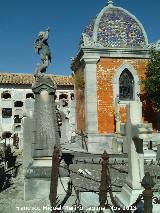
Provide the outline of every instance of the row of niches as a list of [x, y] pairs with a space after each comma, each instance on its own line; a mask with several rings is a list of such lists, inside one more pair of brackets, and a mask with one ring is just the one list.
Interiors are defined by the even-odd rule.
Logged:
[[[8, 100], [12, 98], [11, 92], [9, 91], [5, 91], [1, 93], [1, 99], [3, 99]], [[27, 93], [26, 95], [26, 99], [30, 99], [30, 98], [34, 99], [34, 94], [32, 93]]]
[[[74, 93], [70, 93], [69, 95], [64, 93], [60, 94], [58, 98], [56, 94], [55, 95], [55, 100], [57, 99], [61, 100], [59, 99], [69, 99], [69, 97], [72, 101], [74, 98]], [[12, 98], [11, 92], [9, 91], [5, 91], [1, 93], [1, 99], [7, 99], [7, 100]], [[26, 99], [30, 99], [30, 98], [34, 99], [34, 94], [32, 93], [27, 93], [26, 95]], [[70, 98], [69, 96], [70, 94]]]
[[[15, 108], [20, 108], [24, 106], [24, 102], [22, 101], [16, 101], [14, 102], [13, 103]], [[7, 106], [9, 104], [4, 104], [2, 105], [3, 107], [1, 108], [6, 108], [3, 106]]]
[[61, 99], [66, 100], [70, 100], [68, 99], [73, 100], [74, 100], [74, 93], [66, 94], [67, 93], [63, 93], [59, 95], [59, 98], [56, 93], [54, 97], [55, 97], [55, 100], [63, 100]]
[[21, 119], [23, 114], [23, 110], [19, 111], [15, 110], [14, 114], [13, 112], [13, 109], [11, 108], [2, 108], [2, 118], [10, 118], [14, 115], [14, 123], [21, 123]]

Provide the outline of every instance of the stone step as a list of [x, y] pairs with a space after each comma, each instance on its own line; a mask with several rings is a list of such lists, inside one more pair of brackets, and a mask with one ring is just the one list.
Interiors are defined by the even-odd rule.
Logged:
[[138, 130], [140, 134], [149, 134], [153, 133], [153, 129], [151, 128], [139, 127]]
[[152, 123], [139, 123], [141, 124], [137, 124], [138, 128], [152, 128]]

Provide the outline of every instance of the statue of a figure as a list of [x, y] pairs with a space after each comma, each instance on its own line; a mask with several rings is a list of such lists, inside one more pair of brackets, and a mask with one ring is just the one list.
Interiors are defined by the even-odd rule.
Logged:
[[35, 52], [40, 55], [41, 53], [41, 64], [38, 65], [36, 69], [35, 77], [37, 77], [38, 75], [38, 77], [42, 76], [42, 73], [45, 73], [47, 68], [48, 67], [50, 62], [51, 62], [51, 54], [48, 43], [49, 28], [48, 27], [46, 31], [39, 32], [38, 37], [35, 42], [35, 44], [34, 49], [35, 47]]

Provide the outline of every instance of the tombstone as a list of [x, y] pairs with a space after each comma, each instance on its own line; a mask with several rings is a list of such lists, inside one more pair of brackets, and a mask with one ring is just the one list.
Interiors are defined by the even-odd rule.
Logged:
[[33, 118], [29, 117], [25, 117], [24, 119], [23, 117], [23, 130], [24, 128], [23, 135], [23, 166], [24, 172], [25, 172], [27, 168], [32, 162], [33, 161], [31, 153], [32, 153], [31, 149], [33, 141], [34, 136], [33, 133]]
[[[132, 114], [132, 119], [134, 119], [133, 121], [138, 124], [141, 124], [142, 122], [142, 103], [138, 101], [133, 101], [132, 104], [133, 108], [133, 112], [131, 112]], [[128, 138], [128, 127], [130, 130], [130, 126], [127, 125], [127, 123], [124, 125], [121, 124], [121, 134], [126, 136], [124, 136], [123, 147], [123, 151], [124, 153], [128, 153], [128, 140], [131, 138]]]
[[[59, 146], [60, 144], [59, 133], [56, 115], [56, 111], [54, 98], [55, 90], [55, 86], [52, 81], [49, 77], [38, 77], [36, 81], [32, 87], [33, 93], [35, 94], [35, 98], [33, 118], [33, 126], [31, 131], [30, 129], [30, 134], [28, 131], [28, 136], [26, 135], [28, 130], [25, 133], [26, 140], [31, 140], [28, 138], [33, 136], [33, 141], [31, 145], [31, 149], [28, 146], [28, 154], [31, 150], [29, 157], [32, 156], [31, 162], [28, 166], [26, 170], [24, 185], [24, 196], [25, 200], [40, 199], [48, 199], [49, 194], [50, 190], [50, 184], [52, 161], [52, 155], [55, 145]], [[28, 126], [31, 121], [28, 120]], [[25, 165], [29, 164], [25, 161]], [[27, 126], [27, 121], [26, 124]]]
[[139, 138], [141, 133], [138, 128], [138, 124], [141, 123], [141, 116], [135, 113], [135, 108], [136, 110], [139, 106], [139, 102], [134, 102], [127, 105], [127, 121], [126, 128], [128, 147], [128, 176], [126, 182], [126, 184], [124, 185], [120, 194], [116, 195], [116, 199], [120, 205], [120, 206], [125, 207], [132, 205], [136, 200], [138, 198], [139, 194], [141, 194], [143, 189], [141, 185], [141, 181], [144, 176], [144, 163], [143, 144], [143, 140]]
[[54, 147], [55, 145], [59, 146], [59, 137], [57, 120], [56, 115], [56, 110], [54, 97], [56, 89], [56, 88], [52, 81], [49, 77], [41, 77], [43, 78], [39, 78], [33, 86], [32, 89], [35, 95], [34, 114], [34, 119], [35, 141], [33, 145], [33, 149], [32, 156], [35, 157], [51, 157], [53, 152]]

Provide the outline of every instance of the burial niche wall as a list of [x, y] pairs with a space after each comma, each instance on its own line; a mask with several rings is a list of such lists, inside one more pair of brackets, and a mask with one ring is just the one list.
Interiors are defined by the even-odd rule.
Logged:
[[4, 99], [11, 99], [11, 95], [8, 91], [4, 91], [3, 93], [2, 91], [1, 98]]

